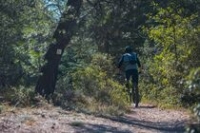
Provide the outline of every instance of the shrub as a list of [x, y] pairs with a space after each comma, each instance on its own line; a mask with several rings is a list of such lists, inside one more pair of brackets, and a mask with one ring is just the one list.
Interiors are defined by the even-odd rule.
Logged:
[[37, 106], [43, 103], [44, 103], [45, 99], [40, 96], [36, 94], [33, 88], [27, 88], [23, 86], [18, 86], [20, 87], [13, 87], [4, 89], [3, 99], [5, 103], [6, 102], [7, 102], [11, 104], [12, 105], [18, 106], [21, 107], [33, 106]]
[[[193, 101], [193, 104], [199, 102], [200, 100], [200, 68], [199, 68], [192, 70], [188, 76], [186, 80], [187, 80], [186, 83], [186, 88], [188, 88], [185, 93], [186, 95], [190, 97], [190, 101], [192, 101]], [[185, 102], [189, 102], [189, 101], [185, 101]]]
[[58, 90], [56, 91], [56, 95], [54, 99], [54, 103], [60, 104], [60, 105], [65, 107], [66, 108], [71, 108], [81, 110], [88, 111], [96, 113], [110, 113], [115, 114], [122, 111], [126, 110], [128, 106], [127, 101], [126, 95], [123, 90], [124, 90], [124, 86], [120, 85], [117, 81], [112, 80], [113, 72], [112, 58], [109, 56], [105, 54], [95, 54], [92, 58], [91, 63], [87, 66], [83, 68], [82, 67], [75, 69], [77, 70], [70, 75], [72, 80], [69, 80], [69, 77], [63, 77], [63, 79], [59, 81]]
[[[187, 130], [187, 132], [200, 132], [200, 104], [199, 100], [200, 102], [200, 68], [198, 68], [193, 70], [192, 70], [188, 77], [186, 84], [188, 88], [188, 90], [186, 94], [188, 94], [183, 97], [184, 98], [184, 102], [186, 102], [190, 104], [190, 106], [196, 104], [196, 105], [193, 110], [196, 117], [197, 122], [198, 123], [192, 124], [191, 125]], [[192, 103], [188, 102], [190, 101], [194, 102]]]
[[[88, 67], [82, 70], [77, 71], [74, 75], [74, 80], [75, 80], [73, 85], [75, 90], [81, 90], [86, 97], [90, 97], [89, 98], [94, 100], [96, 102], [91, 105], [91, 104], [88, 106], [96, 106], [100, 105], [101, 107], [105, 107], [114, 106], [118, 108], [116, 109], [122, 109], [120, 110], [126, 109], [127, 106], [126, 95], [124, 91], [124, 86], [120, 85], [118, 82], [111, 80], [113, 79], [108, 78], [107, 74], [97, 67], [95, 66], [88, 66]], [[105, 109], [99, 108], [98, 107], [97, 111], [102, 111]], [[98, 105], [93, 105], [96, 103]]]

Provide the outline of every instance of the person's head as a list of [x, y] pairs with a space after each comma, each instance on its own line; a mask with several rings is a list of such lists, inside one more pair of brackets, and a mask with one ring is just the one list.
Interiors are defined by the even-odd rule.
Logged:
[[129, 53], [133, 52], [133, 48], [132, 50], [131, 46], [126, 46], [125, 51], [125, 53]]

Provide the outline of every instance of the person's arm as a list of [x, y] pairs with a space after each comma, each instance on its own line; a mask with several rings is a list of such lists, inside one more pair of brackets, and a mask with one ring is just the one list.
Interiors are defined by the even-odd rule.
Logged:
[[123, 63], [124, 59], [124, 57], [122, 56], [119, 61], [118, 64], [117, 68], [118, 67], [120, 69]]
[[137, 56], [137, 61], [138, 67], [141, 67], [141, 64], [139, 58]]

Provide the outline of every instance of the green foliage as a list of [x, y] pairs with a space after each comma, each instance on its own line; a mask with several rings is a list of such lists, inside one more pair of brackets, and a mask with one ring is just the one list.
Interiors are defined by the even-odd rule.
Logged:
[[[83, 6], [83, 8], [87, 9], [91, 9], [88, 14], [84, 19], [81, 26], [85, 35], [86, 33], [88, 38], [89, 37], [97, 44], [99, 52], [108, 53], [114, 55], [119, 54], [126, 45], [133, 45], [135, 49], [139, 49], [137, 48], [143, 43], [143, 39], [140, 35], [140, 31], [141, 25], [145, 23], [145, 18], [146, 18], [143, 14], [147, 12], [149, 12], [149, 8], [147, 6], [151, 3], [148, 1], [138, 1], [134, 0], [120, 1], [115, 1], [113, 0], [109, 2], [108, 3], [104, 1], [95, 1], [96, 5], [97, 6], [93, 7], [88, 3], [86, 2]], [[84, 10], [83, 13], [87, 12], [89, 12]]]
[[[110, 112], [110, 113], [119, 112], [127, 109], [128, 105], [126, 95], [123, 90], [124, 90], [124, 86], [122, 86], [117, 82], [111, 79], [111, 74], [109, 73], [113, 70], [112, 65], [112, 58], [107, 55], [103, 54], [95, 54], [97, 55], [93, 55], [93, 59], [92, 59], [90, 64], [84, 68], [80, 68], [72, 74], [72, 83], [70, 87], [68, 84], [68, 88], [65, 89], [64, 99], [66, 100], [65, 103], [72, 101], [73, 104], [78, 108], [83, 107], [93, 112], [97, 113], [101, 113]], [[62, 95], [61, 98], [62, 100]]]
[[5, 90], [3, 98], [4, 100], [10, 102], [11, 105], [19, 106], [21, 107], [32, 106], [34, 101], [34, 97], [36, 96], [34, 90], [31, 88], [25, 88], [24, 86], [20, 86], [16, 88], [15, 87], [9, 88]]
[[44, 4], [42, 0], [34, 1], [29, 1], [17, 0], [19, 1], [10, 0], [4, 1], [4, 0], [0, 2], [1, 9], [0, 15], [2, 18], [0, 23], [1, 27], [0, 26], [1, 31], [2, 31], [0, 35], [1, 39], [0, 44], [0, 64], [2, 64], [0, 67], [0, 77], [3, 77], [4, 81], [3, 86], [8, 86], [12, 85], [13, 86], [18, 85], [21, 83], [25, 84], [30, 81], [36, 80], [31, 77], [35, 77], [37, 75], [41, 65], [44, 63], [42, 57], [46, 48], [47, 43], [49, 40], [49, 35], [53, 33], [51, 33], [51, 26], [55, 24], [51, 22], [51, 20], [47, 17], [47, 13], [44, 9]]
[[200, 131], [200, 104], [197, 104], [195, 108], [193, 110], [197, 120], [197, 123], [195, 119], [195, 123], [193, 120], [193, 124], [192, 122], [189, 126], [187, 126], [186, 132], [189, 133], [199, 133]]
[[8, 104], [12, 106], [19, 107], [49, 107], [49, 101], [43, 97], [35, 93], [34, 88], [30, 87], [28, 88], [24, 86], [17, 86], [19, 87], [14, 87], [6, 88], [2, 90], [3, 94], [1, 98], [1, 99], [3, 102], [2, 106], [2, 110], [7, 110], [6, 109], [6, 108], [4, 109], [4, 103]]
[[186, 84], [188, 88], [188, 91], [192, 93], [195, 93], [196, 95], [200, 95], [200, 68], [195, 69], [191, 70], [190, 74], [188, 75]]
[[[143, 76], [141, 77], [140, 88], [144, 101], [152, 102], [156, 104], [161, 107], [173, 107], [173, 108], [181, 106], [191, 109], [193, 109], [196, 118], [192, 122], [188, 127], [186, 132], [191, 133], [195, 133], [200, 131], [199, 126], [199, 117], [200, 112], [199, 105], [200, 98], [199, 87], [199, 68], [200, 64], [199, 60], [200, 58], [199, 53], [200, 49], [199, 40], [200, 29], [199, 24], [199, 19], [198, 14], [200, 13], [196, 9], [190, 10], [193, 8], [186, 8], [176, 1], [170, 2], [162, 1], [166, 4], [158, 4], [154, 3], [154, 11], [147, 15], [148, 18], [146, 28], [143, 27], [144, 32], [147, 34], [148, 38], [145, 42], [143, 49], [142, 47], [144, 57], [143, 59], [145, 63], [144, 66], [145, 70]], [[181, 1], [189, 7], [195, 6], [188, 1]]]
[[[153, 23], [148, 28], [144, 28], [148, 36], [151, 41], [148, 42], [154, 42], [154, 54], [151, 59], [149, 59], [146, 65], [148, 70], [148, 80], [144, 79], [143, 84], [150, 83], [146, 85], [148, 86], [144, 86], [144, 93], [151, 93], [145, 96], [155, 97], [159, 103], [163, 106], [174, 105], [181, 105], [180, 98], [183, 93], [184, 93], [185, 87], [183, 83], [190, 71], [194, 66], [197, 58], [191, 59], [192, 54], [198, 55], [195, 49], [199, 47], [193, 42], [200, 40], [196, 37], [198, 36], [197, 31], [199, 31], [199, 26], [192, 23], [198, 19], [197, 14], [193, 14], [189, 16], [185, 16], [184, 13], [185, 10], [181, 8], [174, 10], [174, 4], [171, 4], [171, 6], [164, 8], [159, 7], [155, 4], [156, 14], [149, 14], [148, 17]], [[150, 89], [150, 92], [145, 90]], [[190, 63], [192, 59], [194, 62]], [[193, 38], [193, 40], [190, 39]]]
[[39, 71], [41, 67], [44, 63], [43, 57], [47, 48], [48, 43], [51, 41], [50, 37], [52, 34], [51, 32], [52, 28], [55, 24], [48, 17], [48, 12], [44, 11], [45, 6], [43, 2], [42, 1], [38, 1], [36, 2], [35, 3], [34, 8], [30, 7], [25, 7], [29, 9], [29, 10], [20, 14], [20, 19], [23, 20], [22, 26], [21, 29], [23, 40], [18, 41], [16, 44], [15, 51], [18, 56], [18, 57], [15, 61], [15, 62], [20, 64], [25, 74], [28, 78], [35, 77], [39, 74]]
[[200, 104], [199, 104], [194, 108], [195, 116], [197, 117], [199, 125], [200, 123]]
[[[11, 0], [7, 1], [1, 1], [0, 4], [0, 8], [2, 9], [0, 13], [1, 18], [2, 18], [0, 22], [1, 27], [0, 28], [1, 31], [0, 36], [1, 40], [0, 41], [0, 65], [1, 63], [0, 70], [0, 77], [2, 77], [3, 81], [4, 81], [3, 86], [10, 84], [14, 84], [14, 83], [17, 79], [18, 76], [20, 76], [21, 69], [19, 65], [14, 62], [15, 58], [14, 46], [16, 41], [20, 38], [21, 35], [20, 30], [16, 23], [20, 22], [19, 21], [17, 13], [18, 9], [16, 8], [15, 10], [15, 5], [18, 5], [18, 3]], [[14, 77], [12, 76], [13, 74], [17, 76]], [[1, 87], [1, 83], [0, 85]]]
[[187, 78], [186, 87], [188, 88], [184, 94], [183, 99], [184, 103], [188, 103], [189, 105], [190, 106], [195, 103], [196, 103], [194, 108], [193, 110], [197, 120], [198, 120], [198, 124], [196, 125], [199, 125], [200, 123], [200, 68], [195, 68], [197, 69], [193, 69], [190, 73]]
[[[161, 1], [151, 4], [151, 1], [138, 1], [134, 0], [118, 1], [114, 0], [110, 1], [99, 1], [91, 0], [94, 5], [85, 0], [81, 11], [81, 17], [78, 21], [79, 26], [76, 35], [73, 37], [64, 54], [59, 67], [59, 73], [56, 92], [53, 97], [54, 101], [57, 105], [70, 106], [73, 108], [80, 107], [87, 107], [98, 112], [99, 110], [110, 111], [126, 108], [127, 104], [125, 96], [122, 91], [124, 88], [116, 82], [112, 80], [114, 67], [112, 62], [121, 52], [125, 45], [129, 44], [134, 46], [134, 50], [142, 52], [142, 64], [144, 63], [145, 71], [140, 83], [140, 88], [143, 98], [155, 101], [161, 106], [182, 105], [188, 105], [193, 104], [199, 100], [196, 95], [199, 95], [198, 78], [195, 74], [200, 70], [194, 68], [199, 67], [200, 52], [200, 37], [199, 12], [200, 7], [197, 0], [193, 1], [181, 0], [183, 1]], [[23, 86], [34, 84], [39, 73], [41, 66], [45, 63], [43, 57], [49, 43], [54, 41], [51, 38], [59, 18], [62, 14], [65, 7], [66, 1], [54, 0], [45, 1], [43, 0], [31, 1], [17, 0], [1, 0], [0, 5], [1, 26], [0, 41], [0, 87], [6, 89], [10, 93], [5, 93], [5, 97], [14, 104], [24, 105], [29, 105], [33, 94], [32, 90], [26, 89], [26, 87], [14, 87], [10, 90], [5, 86], [16, 86], [20, 84]], [[111, 55], [116, 55], [112, 59], [109, 55], [97, 53], [98, 52], [108, 53]], [[182, 100], [189, 95], [189, 100], [183, 101], [179, 101], [182, 95]]]

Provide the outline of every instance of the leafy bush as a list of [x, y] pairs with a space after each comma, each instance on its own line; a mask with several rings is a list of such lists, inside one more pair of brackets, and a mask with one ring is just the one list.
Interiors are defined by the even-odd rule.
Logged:
[[5, 102], [7, 102], [11, 104], [12, 105], [19, 106], [19, 107], [36, 106], [42, 103], [41, 101], [44, 101], [44, 98], [40, 97], [42, 96], [36, 95], [36, 94], [33, 88], [27, 88], [23, 86], [18, 86], [20, 87], [13, 87], [4, 89], [3, 100]]
[[[192, 70], [188, 77], [187, 82], [186, 81], [188, 88], [188, 90], [185, 96], [183, 97], [185, 101], [184, 102], [190, 103], [190, 107], [191, 105], [196, 103], [196, 105], [193, 110], [197, 120], [197, 124], [190, 124], [192, 125], [188, 128], [187, 132], [191, 133], [192, 132], [200, 132], [200, 127], [199, 129], [200, 125], [200, 68], [199, 68]], [[188, 102], [191, 101], [194, 103], [192, 103]], [[188, 99], [189, 101], [187, 101]]]
[[195, 116], [197, 117], [199, 125], [200, 123], [200, 103], [194, 108]]
[[[97, 54], [92, 57], [91, 63], [86, 67], [84, 68], [78, 68], [72, 75], [72, 81], [71, 81], [67, 78], [63, 78], [66, 82], [65, 81], [66, 86], [59, 85], [59, 90], [64, 90], [59, 92], [57, 89], [57, 95], [54, 100], [55, 103], [55, 101], [65, 107], [79, 108], [79, 110], [83, 110], [83, 108], [96, 113], [98, 112], [103, 113], [107, 112], [115, 114], [115, 113], [126, 110], [128, 106], [126, 95], [124, 91], [124, 86], [120, 85], [119, 83], [111, 79], [113, 73], [111, 74], [112, 70], [113, 71], [111, 57], [105, 54]], [[64, 93], [60, 93], [64, 91]]]
[[[196, 103], [200, 101], [200, 68], [199, 68], [192, 70], [187, 78], [186, 87], [188, 88], [186, 92], [185, 92], [187, 96], [191, 97], [190, 98], [190, 101], [193, 101], [193, 103]], [[187, 101], [188, 103], [190, 102], [188, 101]]]
[[[166, 7], [160, 7], [155, 3], [155, 14], [151, 14], [151, 13], [147, 15], [150, 21], [156, 22], [156, 24], [147, 26], [143, 29], [148, 36], [148, 41], [150, 47], [146, 50], [149, 50], [146, 56], [150, 55], [151, 57], [150, 59], [146, 59], [145, 61], [149, 74], [151, 78], [145, 79], [143, 86], [142, 91], [147, 98], [155, 99], [162, 106], [182, 106], [180, 97], [187, 89], [184, 84], [185, 80], [187, 76], [193, 68], [199, 66], [199, 62], [197, 61], [199, 56], [199, 44], [198, 46], [199, 38], [199, 33], [200, 29], [198, 25], [193, 25], [194, 21], [198, 20], [198, 15], [195, 14], [186, 16], [184, 10], [179, 9], [179, 13], [175, 12], [173, 5]], [[187, 100], [190, 106], [189, 100], [190, 101], [198, 98], [194, 98], [192, 93], [190, 93], [192, 98], [189, 97]], [[149, 83], [148, 80], [152, 80]], [[190, 102], [194, 103], [195, 101]]]

